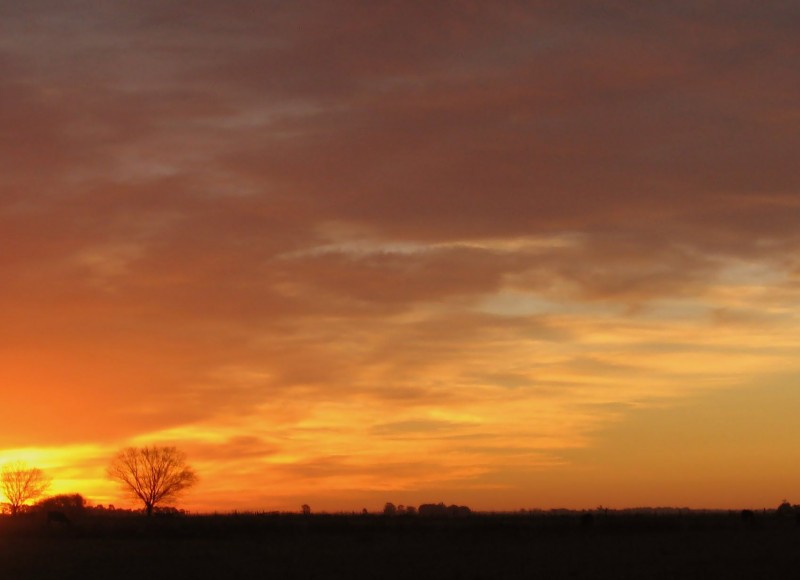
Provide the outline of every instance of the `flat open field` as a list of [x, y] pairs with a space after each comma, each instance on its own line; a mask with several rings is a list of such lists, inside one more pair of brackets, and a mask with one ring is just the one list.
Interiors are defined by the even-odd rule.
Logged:
[[87, 517], [68, 526], [48, 524], [41, 518], [0, 518], [0, 579], [98, 579], [111, 580], [295, 578], [387, 579], [594, 578], [758, 578], [797, 577], [800, 566], [800, 530], [794, 521], [763, 514], [745, 522], [736, 514], [689, 515], [685, 516], [597, 516], [593, 522], [582, 522], [579, 516], [479, 515], [456, 519], [414, 517], [257, 515], [191, 516], [147, 520], [142, 517]]

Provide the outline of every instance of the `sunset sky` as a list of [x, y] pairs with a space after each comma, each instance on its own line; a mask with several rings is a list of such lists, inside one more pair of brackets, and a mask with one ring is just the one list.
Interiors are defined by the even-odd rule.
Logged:
[[52, 493], [79, 492], [95, 503], [134, 507], [104, 475], [111, 456], [125, 445], [174, 445], [186, 452], [201, 480], [179, 505], [194, 510], [345, 510], [442, 501], [484, 510], [605, 506], [776, 507], [784, 498], [800, 504], [800, 2], [779, 0], [679, 1], [236, 0], [0, 0], [0, 462], [22, 459], [53, 476]]

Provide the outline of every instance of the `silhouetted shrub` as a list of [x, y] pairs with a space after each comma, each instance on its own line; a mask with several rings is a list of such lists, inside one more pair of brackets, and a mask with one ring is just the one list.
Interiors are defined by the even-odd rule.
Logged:
[[455, 517], [464, 517], [470, 515], [471, 511], [469, 507], [453, 505], [447, 506], [441, 502], [438, 504], [421, 504], [418, 509], [419, 516]]
[[71, 519], [82, 516], [87, 511], [87, 503], [85, 498], [81, 494], [61, 494], [49, 497], [41, 500], [32, 507], [32, 511], [49, 514], [51, 512], [64, 514]]
[[794, 517], [796, 512], [794, 507], [787, 501], [784, 500], [778, 507], [776, 511], [777, 515], [783, 517]]

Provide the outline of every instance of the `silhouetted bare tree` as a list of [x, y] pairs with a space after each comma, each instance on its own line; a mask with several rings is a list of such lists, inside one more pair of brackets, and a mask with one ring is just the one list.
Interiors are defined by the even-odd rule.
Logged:
[[152, 515], [154, 507], [164, 501], [175, 499], [180, 493], [196, 483], [197, 477], [193, 469], [187, 465], [185, 455], [174, 447], [153, 447], [127, 448], [119, 452], [112, 461], [107, 472], [109, 477], [119, 483], [127, 493], [143, 502], [148, 516]]
[[41, 469], [28, 467], [26, 463], [19, 461], [4, 464], [0, 473], [0, 486], [7, 500], [12, 515], [18, 513], [19, 509], [27, 502], [39, 498], [46, 492], [50, 485], [51, 479], [45, 475]]

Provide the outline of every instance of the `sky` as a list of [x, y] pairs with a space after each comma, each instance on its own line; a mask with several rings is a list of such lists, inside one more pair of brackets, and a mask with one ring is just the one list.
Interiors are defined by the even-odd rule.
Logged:
[[297, 0], [293, 1], [0, 0], [0, 462], [24, 460], [53, 477], [52, 493], [79, 492], [95, 503], [135, 507], [104, 474], [111, 457], [124, 446], [173, 445], [184, 451], [201, 479], [178, 505], [196, 511], [261, 510], [381, 510], [385, 502], [410, 505], [442, 501], [484, 510], [604, 506], [776, 507], [784, 498], [799, 503], [800, 380], [800, 4], [793, 1], [536, 1]]

